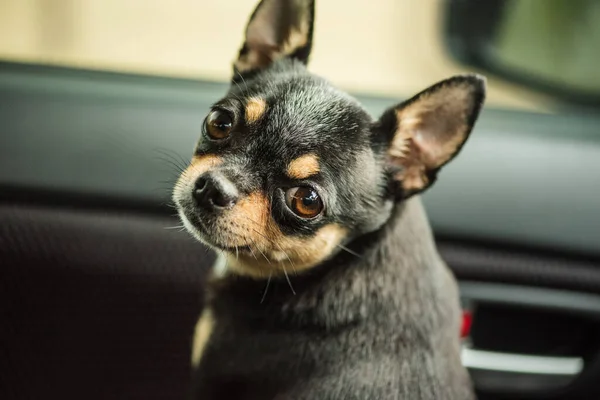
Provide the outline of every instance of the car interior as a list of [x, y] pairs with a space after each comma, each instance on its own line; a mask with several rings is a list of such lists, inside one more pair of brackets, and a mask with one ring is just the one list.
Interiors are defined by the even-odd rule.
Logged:
[[[206, 112], [228, 89], [231, 61], [241, 42], [243, 23], [256, 1], [141, 1], [6, 0], [0, 3], [0, 399], [171, 399], [184, 397], [189, 380], [192, 331], [203, 306], [203, 286], [215, 255], [184, 231], [169, 200], [175, 179], [190, 158]], [[467, 146], [423, 199], [441, 254], [459, 280], [464, 316], [462, 357], [481, 399], [600, 399], [600, 68], [600, 2], [591, 0], [528, 2], [513, 0], [454, 0], [346, 2], [337, 0], [317, 3], [317, 36], [311, 69], [354, 94], [374, 116], [384, 108], [453, 73], [476, 72], [488, 76], [489, 98]], [[365, 17], [379, 23], [364, 25]]]

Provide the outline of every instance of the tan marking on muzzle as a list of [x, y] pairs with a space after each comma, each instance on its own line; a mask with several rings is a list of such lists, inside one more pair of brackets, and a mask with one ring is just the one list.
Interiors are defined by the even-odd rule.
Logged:
[[205, 154], [207, 155], [194, 156], [190, 164], [186, 170], [192, 172], [196, 175], [200, 175], [217, 166], [223, 162], [222, 158], [215, 155], [209, 154]]
[[243, 275], [259, 278], [297, 273], [315, 266], [330, 256], [347, 235], [347, 230], [335, 224], [327, 225], [321, 228], [313, 235], [305, 237], [288, 236], [281, 231], [271, 215], [269, 201], [263, 194], [255, 192], [240, 201], [224, 218], [223, 224], [232, 223], [233, 227], [228, 229], [232, 243], [227, 244], [233, 246], [243, 243], [252, 249], [251, 253], [228, 254], [228, 265], [233, 272]]
[[264, 98], [252, 97], [248, 102], [245, 109], [245, 117], [246, 123], [251, 124], [256, 122], [262, 118], [267, 108], [267, 104]]
[[183, 187], [183, 185], [188, 182], [195, 181], [198, 177], [219, 165], [223, 162], [222, 158], [215, 155], [209, 154], [198, 156], [193, 156], [192, 160], [188, 166], [181, 174], [175, 187]]
[[308, 178], [320, 172], [320, 168], [319, 159], [317, 155], [310, 153], [312, 154], [306, 154], [295, 159], [289, 164], [287, 170], [287, 174], [290, 178], [299, 180]]

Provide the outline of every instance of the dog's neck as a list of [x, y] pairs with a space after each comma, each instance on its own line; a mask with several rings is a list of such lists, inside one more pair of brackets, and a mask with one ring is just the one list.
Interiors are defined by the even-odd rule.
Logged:
[[408, 318], [422, 319], [422, 306], [436, 296], [436, 286], [444, 283], [446, 268], [439, 258], [427, 218], [419, 198], [414, 197], [396, 207], [389, 221], [379, 231], [358, 240], [350, 246], [361, 254], [361, 258], [344, 253], [330, 265], [325, 267], [330, 270], [326, 277], [308, 291], [309, 294], [300, 293], [300, 298], [289, 303], [295, 308], [293, 314], [301, 314], [303, 310], [316, 318], [315, 323], [325, 324], [332, 327], [339, 324], [351, 323], [356, 320], [370, 318], [380, 313], [382, 308], [392, 307], [396, 310], [392, 313], [386, 313], [388, 318], [393, 314], [404, 321]]
[[290, 283], [285, 279], [272, 279], [265, 295], [266, 281], [259, 282], [247, 278], [231, 277], [212, 282], [212, 302], [216, 312], [235, 313], [237, 318], [255, 318], [272, 323], [277, 320], [272, 318], [279, 314], [287, 323], [309, 326], [313, 325], [333, 329], [379, 314], [377, 310], [393, 307], [395, 311], [391, 313], [406, 323], [407, 319], [422, 319], [425, 310], [421, 309], [435, 299], [441, 291], [439, 285], [445, 285], [448, 277], [448, 271], [438, 255], [428, 221], [419, 198], [414, 197], [397, 206], [388, 222], [378, 231], [357, 239], [349, 245], [360, 257], [345, 251], [339, 253], [329, 261], [309, 273], [290, 277]]

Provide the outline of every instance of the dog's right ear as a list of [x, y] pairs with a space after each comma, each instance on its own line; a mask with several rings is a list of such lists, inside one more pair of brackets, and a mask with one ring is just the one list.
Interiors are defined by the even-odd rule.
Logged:
[[238, 59], [234, 64], [234, 71], [241, 74], [266, 67], [277, 60], [288, 57], [297, 59], [306, 64], [311, 50], [314, 19], [314, 0], [261, 0], [251, 16], [246, 29], [245, 41], [239, 53]]

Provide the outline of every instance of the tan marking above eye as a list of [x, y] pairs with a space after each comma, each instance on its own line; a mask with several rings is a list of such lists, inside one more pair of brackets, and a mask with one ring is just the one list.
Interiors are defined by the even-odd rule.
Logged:
[[245, 115], [246, 123], [250, 124], [256, 122], [261, 119], [265, 112], [267, 108], [267, 104], [265, 99], [254, 97], [247, 102], [245, 110]]
[[297, 158], [290, 163], [287, 168], [287, 174], [290, 178], [299, 180], [306, 179], [320, 172], [320, 168], [319, 159], [317, 155], [310, 153], [311, 154], [306, 154]]

